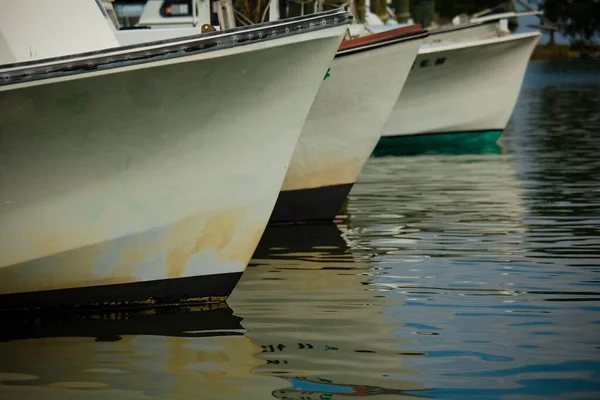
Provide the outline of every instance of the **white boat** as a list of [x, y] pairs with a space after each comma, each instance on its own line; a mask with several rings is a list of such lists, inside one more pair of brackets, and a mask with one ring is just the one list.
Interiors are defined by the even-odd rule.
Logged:
[[[261, 25], [124, 47], [112, 47], [116, 37], [100, 13], [79, 0], [23, 1], [16, 7], [7, 2], [0, 4], [0, 54], [14, 60], [0, 67], [0, 309], [73, 306], [98, 307], [222, 301], [229, 295], [251, 257], [270, 216], [305, 119], [327, 69], [341, 41], [351, 17], [344, 11], [333, 11]], [[85, 35], [94, 36], [94, 42], [79, 39]], [[65, 39], [65, 48], [59, 46], [58, 37]], [[37, 6], [42, 15], [30, 14]], [[73, 27], [72, 20], [87, 22]]]
[[[365, 163], [381, 137], [381, 133], [402, 88], [421, 44], [428, 34], [418, 26], [413, 25], [363, 37], [344, 41], [331, 65], [307, 118], [270, 221], [271, 224], [316, 222], [333, 220], [339, 211]], [[138, 25], [152, 27], [155, 35], [171, 35], [165, 31], [177, 32], [170, 27], [178, 26], [183, 30], [198, 29], [197, 25], [208, 22], [209, 12], [200, 12], [204, 17], [194, 24], [192, 16], [175, 17], [171, 19], [159, 13], [160, 0], [150, 0], [146, 6]], [[142, 35], [149, 30], [123, 31], [127, 35]], [[270, 18], [279, 18], [279, 13], [270, 9]]]
[[411, 26], [343, 42], [319, 91], [306, 121], [269, 223], [295, 223], [333, 220], [342, 206], [364, 165], [380, 139], [382, 131], [409, 73], [419, 47], [428, 34], [417, 26]]
[[[538, 11], [526, 11], [489, 14], [465, 19], [455, 18], [452, 24], [428, 29], [430, 36], [425, 39], [402, 92], [387, 123], [378, 150], [401, 144], [392, 139], [409, 136], [444, 134], [444, 140], [464, 140], [464, 135], [445, 136], [446, 133], [468, 134], [469, 140], [475, 137], [472, 133], [485, 134], [476, 136], [487, 139], [498, 138], [507, 125], [519, 95], [528, 62], [535, 47], [541, 37], [541, 33], [511, 34], [508, 28], [508, 19], [543, 14]], [[373, 32], [388, 31], [404, 24], [381, 24], [367, 27]]]
[[539, 32], [515, 34], [478, 40], [422, 45], [403, 90], [386, 124], [381, 145], [386, 145], [386, 139], [411, 135], [458, 133], [482, 133], [493, 132], [499, 137], [507, 124], [517, 101], [530, 57], [541, 36]]

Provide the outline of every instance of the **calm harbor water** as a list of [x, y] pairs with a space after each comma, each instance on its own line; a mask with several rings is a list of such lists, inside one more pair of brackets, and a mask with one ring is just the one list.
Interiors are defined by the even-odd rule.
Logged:
[[251, 264], [226, 306], [92, 315], [45, 317], [0, 327], [0, 399], [337, 399], [355, 397], [378, 399], [542, 399], [600, 399], [600, 136], [600, 62], [531, 63], [511, 125], [498, 143], [440, 150], [433, 154], [373, 157], [352, 192], [343, 216], [336, 225], [269, 228]]

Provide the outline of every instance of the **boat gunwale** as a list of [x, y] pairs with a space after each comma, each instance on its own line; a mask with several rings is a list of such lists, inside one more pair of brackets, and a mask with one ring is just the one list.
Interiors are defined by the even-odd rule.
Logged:
[[[335, 58], [339, 58], [345, 56], [383, 47], [391, 45], [425, 38], [429, 36], [429, 32], [427, 30], [423, 30], [419, 28], [416, 31], [406, 32], [406, 28], [399, 28], [397, 34], [391, 35], [384, 35], [373, 40], [370, 40], [365, 43], [359, 44], [345, 48], [344, 47], [344, 41], [336, 54]], [[365, 37], [368, 38], [373, 35], [370, 35]], [[385, 31], [387, 33], [393, 31]], [[351, 39], [355, 41], [359, 39]], [[374, 35], [380, 35], [378, 33]]]
[[452, 25], [442, 26], [432, 29], [428, 29], [431, 36], [433, 36], [450, 32], [458, 31], [478, 26], [495, 24], [499, 20], [486, 20], [484, 21], [470, 21], [466, 23], [458, 25]]
[[172, 38], [69, 55], [29, 61], [0, 65], [0, 87], [81, 74], [87, 72], [96, 72], [144, 64], [150, 62], [170, 60], [187, 56], [229, 49], [322, 30], [345, 25], [352, 21], [352, 15], [342, 9], [334, 10], [260, 24], [240, 27], [229, 30], [203, 33], [181, 37]]
[[528, 16], [539, 16], [544, 15], [544, 13], [536, 10], [537, 11], [529, 11], [515, 12], [515, 11], [500, 13], [495, 13], [473, 18], [472, 21], [473, 22], [485, 23], [491, 21], [499, 21], [505, 19], [511, 19], [523, 17]]
[[423, 137], [429, 136], [448, 135], [450, 136], [455, 135], [472, 135], [474, 136], [486, 133], [493, 132], [500, 132], [503, 134], [506, 128], [489, 128], [487, 129], [455, 130], [428, 131], [418, 133], [410, 134], [395, 134], [387, 136], [381, 136], [381, 138], [394, 139], [406, 138]]
[[470, 40], [459, 42], [446, 42], [422, 45], [418, 53], [420, 55], [463, 49], [472, 48], [480, 46], [496, 44], [534, 38], [541, 38], [542, 34], [538, 31], [533, 32], [515, 33], [508, 35], [482, 39]]
[[441, 26], [431, 29], [429, 29], [430, 35], [434, 36], [434, 35], [447, 33], [449, 32], [458, 31], [478, 26], [495, 24], [499, 21], [503, 19], [509, 19], [518, 18], [524, 16], [535, 15], [539, 15], [532, 12], [531, 13], [525, 12], [515, 13], [517, 12], [511, 12], [507, 13], [493, 14], [487, 16], [479, 17], [465, 23], [457, 25], [447, 25]]

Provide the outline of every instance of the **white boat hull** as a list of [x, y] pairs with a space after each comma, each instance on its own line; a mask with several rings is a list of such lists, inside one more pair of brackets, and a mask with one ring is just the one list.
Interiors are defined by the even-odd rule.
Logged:
[[153, 304], [159, 300], [181, 302], [222, 300], [230, 293], [253, 253], [270, 216], [304, 122], [326, 70], [341, 41], [346, 27], [337, 21], [338, 26], [227, 49], [186, 56], [184, 61], [161, 61], [41, 81], [0, 88], [0, 266], [0, 308], [22, 308], [43, 301], [53, 305], [69, 302], [102, 305], [117, 303], [123, 305]]
[[383, 136], [388, 137], [440, 133], [464, 133], [468, 132], [501, 131], [506, 127], [518, 98], [529, 59], [540, 38], [540, 33], [527, 33], [497, 38], [460, 43], [422, 46], [402, 92], [386, 124]]
[[381, 136], [382, 129], [403, 86], [419, 47], [426, 35], [421, 33], [393, 44], [346, 54], [342, 51], [338, 52], [312, 106], [296, 148], [270, 223], [282, 223], [333, 220]]

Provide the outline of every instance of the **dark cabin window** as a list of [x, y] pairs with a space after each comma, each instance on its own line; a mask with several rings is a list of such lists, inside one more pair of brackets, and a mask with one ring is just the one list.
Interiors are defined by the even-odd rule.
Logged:
[[161, 7], [160, 12], [163, 17], [173, 17], [192, 16], [192, 0], [165, 0]]

